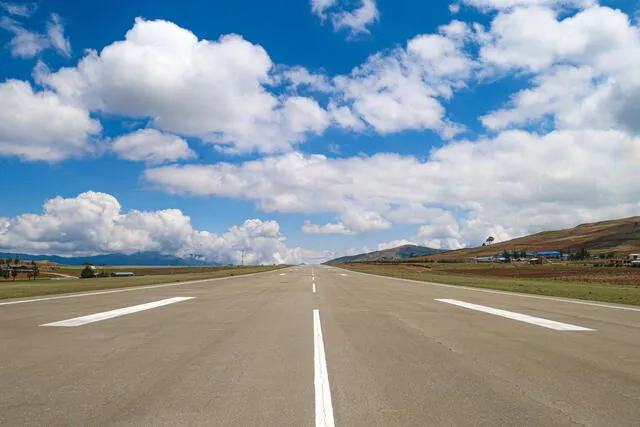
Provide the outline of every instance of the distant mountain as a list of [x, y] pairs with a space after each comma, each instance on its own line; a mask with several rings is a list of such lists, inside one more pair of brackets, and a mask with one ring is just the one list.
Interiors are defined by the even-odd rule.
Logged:
[[583, 224], [573, 228], [542, 232], [506, 241], [478, 247], [449, 251], [445, 253], [427, 257], [427, 259], [437, 260], [457, 260], [496, 255], [504, 251], [526, 251], [531, 252], [557, 250], [566, 253], [574, 253], [584, 249], [594, 254], [614, 252], [615, 254], [622, 255], [632, 253], [640, 253], [640, 216]]
[[351, 262], [372, 261], [378, 261], [399, 260], [442, 253], [443, 250], [414, 245], [404, 245], [399, 247], [357, 255], [338, 258], [325, 262], [325, 264], [331, 265]]
[[97, 265], [120, 266], [189, 266], [220, 265], [215, 263], [208, 263], [203, 261], [202, 258], [196, 255], [192, 255], [187, 258], [182, 258], [175, 256], [162, 254], [158, 252], [137, 252], [139, 253], [128, 254], [116, 253], [92, 256], [78, 257], [67, 257], [52, 255], [38, 255], [7, 253], [0, 253], [0, 258], [14, 258], [17, 256], [22, 260], [49, 261], [61, 264], [76, 266], [82, 265], [87, 262]]

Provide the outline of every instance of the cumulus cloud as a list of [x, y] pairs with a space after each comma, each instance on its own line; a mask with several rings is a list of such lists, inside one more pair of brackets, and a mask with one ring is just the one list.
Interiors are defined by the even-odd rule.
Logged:
[[[352, 35], [363, 34], [368, 34], [370, 29], [366, 28], [379, 20], [379, 12], [376, 0], [360, 0], [359, 7], [349, 10], [345, 9], [348, 2], [335, 0], [311, 0], [312, 12], [316, 15], [323, 21], [329, 17], [331, 19], [335, 32], [346, 28]], [[337, 7], [342, 3], [342, 7]]]
[[227, 232], [220, 234], [196, 230], [192, 226], [190, 218], [177, 209], [169, 209], [157, 211], [144, 211], [132, 210], [125, 213], [116, 198], [108, 194], [88, 191], [73, 198], [56, 197], [47, 201], [41, 214], [24, 214], [11, 218], [0, 218], [0, 248], [7, 251], [18, 250], [38, 254], [86, 255], [113, 252], [131, 253], [141, 251], [154, 251], [182, 256], [196, 254], [211, 262], [240, 264], [243, 255], [245, 264], [297, 263], [305, 257], [318, 258], [320, 254], [298, 248], [288, 248], [276, 221], [247, 220], [241, 225], [231, 227]]
[[141, 129], [134, 132], [116, 138], [112, 143], [111, 150], [117, 154], [121, 159], [136, 161], [142, 161], [152, 164], [188, 159], [196, 156], [195, 152], [190, 149], [187, 142], [180, 137], [153, 129]]
[[297, 96], [279, 98], [265, 89], [265, 85], [271, 83], [273, 63], [265, 50], [261, 46], [250, 43], [238, 35], [224, 35], [218, 41], [200, 40], [191, 32], [167, 21], [148, 21], [138, 18], [123, 40], [108, 45], [99, 53], [91, 50], [74, 68], [64, 68], [55, 73], [41, 76], [40, 80], [63, 96], [81, 104], [92, 110], [135, 118], [151, 118], [154, 127], [164, 131], [201, 138], [228, 152], [277, 152], [289, 150], [292, 145], [305, 139], [305, 134], [322, 133], [329, 123], [326, 111], [313, 99]]
[[301, 228], [302, 231], [309, 234], [339, 234], [350, 235], [368, 232], [388, 229], [391, 227], [391, 223], [376, 212], [370, 211], [363, 211], [351, 208], [346, 208], [341, 214], [341, 221], [337, 223], [329, 223], [322, 225], [315, 224], [305, 220]]
[[[14, 19], [5, 16], [0, 19], [0, 27], [13, 34], [13, 36], [9, 43], [12, 56], [20, 58], [32, 58], [49, 48], [53, 48], [60, 54], [65, 57], [69, 58], [71, 54], [71, 47], [69, 39], [64, 36], [64, 27], [58, 14], [52, 14], [50, 20], [46, 25], [46, 33], [40, 33], [28, 30], [19, 22]], [[14, 15], [25, 16], [18, 13], [14, 13]]]
[[345, 227], [343, 223], [329, 223], [322, 225], [314, 224], [307, 220], [302, 225], [301, 229], [304, 233], [313, 234], [340, 234], [349, 235], [354, 233]]
[[399, 48], [386, 52], [373, 55], [362, 65], [356, 68], [348, 75], [334, 77], [334, 83], [338, 94], [334, 108], [345, 108], [341, 112], [342, 120], [338, 120], [348, 126], [354, 126], [359, 119], [379, 133], [385, 134], [408, 129], [421, 130], [429, 129], [437, 131], [447, 138], [459, 132], [459, 128], [448, 121], [445, 116], [445, 109], [441, 103], [440, 98], [451, 98], [454, 88], [461, 88], [470, 76], [475, 64], [465, 50], [465, 44], [469, 39], [471, 29], [465, 24], [455, 20], [451, 24], [440, 27], [437, 34], [420, 35], [410, 40], [405, 48]]
[[[451, 247], [481, 242], [489, 231], [507, 238], [541, 230], [608, 218], [630, 216], [639, 209], [640, 192], [634, 190], [634, 173], [640, 160], [640, 139], [619, 131], [556, 131], [542, 136], [520, 131], [503, 132], [494, 138], [452, 143], [432, 152], [428, 160], [420, 161], [413, 157], [388, 154], [332, 160], [324, 156], [293, 153], [277, 157], [270, 157], [237, 165], [230, 164], [171, 166], [150, 169], [145, 172], [146, 179], [159, 188], [171, 193], [198, 196], [214, 195], [255, 201], [260, 209], [267, 211], [307, 213], [335, 213], [348, 231], [363, 232], [378, 224], [381, 230], [393, 222], [406, 222], [426, 225], [445, 215], [449, 225], [438, 225], [437, 230], [449, 230], [443, 236], [425, 228], [422, 235], [445, 242], [439, 246]], [[449, 215], [437, 209], [460, 212], [454, 228]], [[357, 226], [362, 217], [366, 226]], [[435, 203], [443, 208], [430, 208]]]
[[91, 118], [88, 112], [84, 108], [64, 103], [57, 94], [49, 91], [35, 92], [27, 81], [9, 80], [0, 84], [0, 156], [18, 156], [21, 160], [55, 162], [71, 157], [79, 157], [91, 150], [91, 138], [100, 132], [101, 126], [98, 121]]
[[567, 129], [620, 129], [637, 135], [640, 131], [638, 120], [640, 80], [636, 71], [640, 65], [640, 34], [627, 15], [617, 10], [595, 6], [562, 19], [554, 10], [542, 8], [525, 8], [499, 15], [493, 23], [481, 51], [481, 55], [485, 63], [503, 70], [520, 70], [533, 73], [532, 86], [515, 94], [506, 106], [482, 117], [482, 122], [489, 128], [495, 130], [549, 121], [552, 128]]

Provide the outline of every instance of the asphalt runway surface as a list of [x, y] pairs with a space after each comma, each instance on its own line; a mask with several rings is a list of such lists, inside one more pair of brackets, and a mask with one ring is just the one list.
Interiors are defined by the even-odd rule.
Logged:
[[17, 426], [347, 426], [640, 426], [640, 307], [549, 298], [417, 282], [363, 274], [326, 266], [303, 266], [225, 279], [0, 302], [0, 425]]

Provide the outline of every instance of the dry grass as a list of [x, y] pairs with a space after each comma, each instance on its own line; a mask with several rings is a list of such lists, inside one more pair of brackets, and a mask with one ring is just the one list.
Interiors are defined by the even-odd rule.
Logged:
[[0, 299], [15, 298], [57, 294], [131, 287], [177, 282], [224, 277], [261, 272], [282, 268], [287, 266], [263, 266], [239, 267], [217, 267], [215, 271], [178, 274], [167, 274], [130, 277], [57, 280], [40, 279], [35, 281], [0, 281]]
[[[498, 265], [493, 268], [475, 264], [432, 264], [428, 267], [421, 265], [402, 264], [396, 265], [378, 265], [354, 263], [340, 265], [339, 267], [367, 273], [423, 281], [534, 294], [627, 304], [640, 305], [640, 272], [635, 269], [619, 269], [611, 268], [605, 269], [584, 267], [571, 274], [557, 267], [537, 266], [529, 266], [518, 269]], [[544, 277], [524, 277], [524, 273], [534, 273], [536, 268], [541, 268], [538, 272]], [[602, 273], [598, 270], [608, 270]]]

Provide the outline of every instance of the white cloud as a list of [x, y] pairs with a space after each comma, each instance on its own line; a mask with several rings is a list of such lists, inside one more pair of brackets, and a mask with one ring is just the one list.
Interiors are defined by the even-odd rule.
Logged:
[[52, 47], [56, 49], [60, 54], [68, 58], [71, 56], [71, 45], [69, 39], [65, 37], [64, 32], [64, 27], [59, 16], [55, 13], [51, 15], [51, 21], [47, 23], [47, 33]]
[[31, 58], [39, 54], [44, 50], [48, 48], [50, 44], [49, 39], [44, 35], [26, 30], [19, 22], [7, 17], [3, 17], [0, 20], [0, 27], [12, 33], [13, 36], [9, 43], [11, 48], [11, 52], [12, 56], [22, 58]]
[[363, 34], [368, 34], [370, 30], [366, 27], [380, 20], [379, 19], [379, 12], [377, 7], [376, 0], [362, 0], [360, 7], [351, 11], [343, 11], [333, 15], [332, 20], [335, 30], [348, 29], [352, 35]]
[[22, 58], [32, 58], [38, 55], [45, 50], [52, 47], [65, 57], [69, 58], [71, 54], [71, 46], [68, 38], [64, 37], [64, 29], [60, 17], [56, 14], [52, 14], [50, 21], [46, 23], [47, 30], [46, 34], [42, 34], [25, 29], [23, 25], [19, 22], [6, 16], [0, 19], [0, 27], [12, 33], [13, 36], [9, 43], [11, 50], [12, 56]]
[[561, 129], [622, 129], [636, 134], [640, 132], [637, 117], [640, 80], [636, 71], [640, 65], [640, 36], [637, 28], [630, 23], [629, 17], [622, 12], [605, 7], [592, 7], [565, 18], [560, 18], [557, 13], [549, 9], [537, 8], [517, 9], [509, 13], [498, 15], [492, 25], [481, 51], [484, 63], [502, 70], [522, 70], [535, 73], [533, 77], [533, 87], [525, 89], [514, 95], [506, 107], [493, 112], [482, 118], [484, 124], [491, 129], [497, 129], [532, 124], [549, 119], [553, 127]]
[[8, 13], [12, 15], [21, 17], [25, 18], [29, 17], [37, 10], [38, 6], [36, 3], [29, 3], [23, 4], [4, 2], [0, 2], [0, 8], [4, 9]]
[[82, 108], [64, 103], [55, 93], [48, 91], [34, 92], [29, 82], [10, 80], [0, 84], [0, 156], [17, 156], [23, 160], [55, 162], [71, 157], [80, 157], [91, 149], [90, 138], [100, 132], [101, 127], [98, 121], [91, 119], [88, 112]]
[[343, 223], [328, 223], [324, 225], [320, 225], [312, 223], [309, 221], [305, 221], [301, 227], [301, 231], [308, 234], [340, 234], [349, 235], [354, 233], [346, 228]]
[[340, 124], [352, 128], [361, 120], [373, 128], [376, 132], [384, 134], [408, 129], [421, 130], [435, 130], [445, 137], [450, 137], [459, 132], [460, 128], [445, 119], [445, 109], [439, 99], [452, 97], [453, 89], [464, 86], [475, 65], [464, 50], [465, 43], [470, 35], [470, 29], [463, 23], [454, 20], [451, 24], [441, 27], [438, 34], [421, 35], [409, 40], [406, 49], [398, 48], [390, 51], [373, 55], [362, 65], [354, 69], [350, 75], [334, 77], [337, 96], [330, 109], [341, 113], [335, 120]]
[[252, 219], [221, 234], [195, 230], [191, 224], [190, 218], [177, 209], [171, 209], [147, 212], [134, 210], [123, 212], [120, 204], [116, 198], [108, 194], [88, 191], [73, 198], [56, 197], [47, 201], [42, 214], [25, 214], [12, 218], [0, 218], [0, 248], [7, 251], [18, 250], [38, 254], [50, 254], [87, 255], [99, 253], [118, 252], [131, 253], [139, 251], [155, 251], [182, 256], [195, 253], [210, 261], [224, 263], [240, 263], [243, 255], [245, 264], [299, 263], [305, 256], [316, 257], [320, 254], [298, 248], [287, 248], [277, 222]]
[[[535, 72], [543, 71], [555, 63], [591, 63], [614, 70], [627, 65], [632, 58], [619, 57], [619, 51], [623, 49], [638, 49], [638, 30], [630, 26], [629, 19], [623, 12], [605, 7], [593, 7], [564, 18], [560, 18], [557, 11], [539, 7], [517, 8], [509, 13], [499, 14], [492, 23], [480, 53], [484, 62], [506, 69], [522, 69]], [[603, 59], [614, 57], [623, 63], [604, 63]]]
[[296, 90], [302, 87], [304, 88], [308, 87], [317, 92], [329, 92], [333, 91], [333, 87], [328, 78], [325, 74], [312, 73], [304, 67], [298, 66], [292, 67], [280, 66], [280, 70], [276, 77], [277, 77], [283, 81], [291, 84], [292, 89]]
[[454, 15], [459, 13], [461, 9], [461, 7], [460, 3], [451, 3], [449, 6], [449, 10], [451, 14], [455, 14]]
[[[421, 162], [414, 157], [388, 154], [334, 160], [320, 155], [306, 156], [296, 153], [237, 164], [170, 166], [147, 170], [145, 176], [148, 181], [170, 193], [199, 196], [214, 195], [255, 201], [260, 209], [267, 211], [307, 213], [335, 213], [346, 229], [355, 232], [386, 228], [393, 222], [430, 224], [437, 218], [447, 215], [447, 225], [439, 224], [436, 230], [447, 232], [440, 235], [425, 228], [422, 233], [431, 240], [439, 240], [448, 247], [481, 242], [489, 232], [505, 237], [512, 237], [543, 229], [574, 225], [579, 222], [634, 215], [640, 208], [640, 190], [635, 183], [635, 171], [640, 161], [640, 139], [618, 131], [558, 131], [539, 136], [522, 131], [503, 132], [494, 138], [452, 143], [433, 152], [427, 161]], [[456, 228], [451, 224], [449, 215], [441, 212], [459, 210]], [[436, 204], [443, 208], [428, 208]]]
[[121, 159], [136, 161], [142, 161], [152, 164], [157, 164], [169, 161], [174, 161], [192, 158], [197, 155], [189, 148], [187, 141], [177, 136], [168, 133], [164, 133], [154, 129], [141, 129], [119, 137], [113, 141], [111, 148]]
[[290, 150], [292, 145], [304, 140], [307, 134], [320, 133], [330, 124], [327, 115], [315, 100], [298, 96], [281, 99], [267, 91], [263, 85], [271, 83], [272, 61], [262, 47], [248, 42], [238, 35], [225, 35], [217, 41], [200, 40], [191, 32], [167, 21], [148, 21], [137, 19], [132, 29], [128, 31], [124, 41], [115, 42], [105, 47], [100, 53], [90, 52], [73, 68], [65, 68], [47, 76], [41, 76], [41, 80], [64, 96], [80, 103], [90, 109], [135, 118], [151, 118], [155, 128], [178, 134], [197, 137], [216, 144], [222, 150], [229, 152], [278, 152]]
[[[346, 28], [352, 35], [363, 34], [367, 34], [370, 32], [367, 27], [378, 21], [380, 16], [377, 4], [377, 0], [359, 0], [359, 7], [349, 10], [345, 7], [351, 4], [347, 1], [329, 0], [311, 0], [312, 12], [316, 15], [323, 21], [330, 16], [335, 32]], [[337, 9], [341, 2], [342, 4], [338, 10]]]
[[326, 11], [337, 4], [338, 0], [311, 0], [312, 12], [322, 19], [326, 19]]
[[461, 0], [466, 4], [473, 6], [482, 10], [489, 10], [494, 9], [501, 10], [510, 9], [521, 6], [537, 6], [558, 7], [585, 8], [597, 4], [597, 0]]
[[341, 214], [341, 221], [337, 223], [328, 223], [322, 226], [306, 221], [302, 225], [301, 230], [306, 233], [311, 234], [339, 234], [350, 235], [389, 229], [392, 223], [382, 217], [379, 213], [371, 211], [360, 211], [354, 208], [350, 208], [344, 210]]
[[414, 245], [418, 244], [411, 240], [399, 239], [401, 240], [395, 240], [378, 244], [377, 250], [380, 251], [395, 248], [406, 245]]

